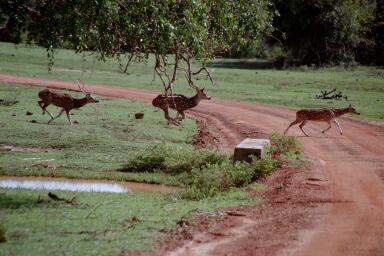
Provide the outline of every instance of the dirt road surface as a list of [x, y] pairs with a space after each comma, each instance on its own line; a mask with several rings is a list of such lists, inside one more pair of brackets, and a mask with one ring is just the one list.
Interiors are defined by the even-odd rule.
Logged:
[[[175, 255], [347, 255], [384, 255], [384, 126], [379, 123], [375, 124], [341, 117], [340, 123], [345, 133], [341, 136], [335, 127], [325, 134], [320, 133], [327, 124], [308, 124], [307, 130], [311, 137], [303, 137], [297, 126], [290, 129], [289, 133], [299, 137], [305, 148], [305, 152], [314, 162], [314, 166], [309, 170], [286, 169], [278, 171], [265, 181], [274, 184], [283, 184], [277, 189], [265, 191], [266, 203], [257, 207], [240, 207], [230, 210], [223, 216], [208, 221], [209, 225], [204, 226], [204, 219], [199, 229], [183, 237], [179, 235], [184, 231], [174, 232], [175, 242], [171, 238], [159, 246], [160, 254]], [[227, 100], [214, 99], [203, 102], [193, 110], [189, 111], [189, 115], [204, 121], [215, 129], [223, 148], [231, 149], [245, 137], [267, 137], [273, 131], [282, 132], [295, 116], [295, 111], [287, 108], [238, 102]], [[96, 94], [112, 97], [122, 98], [149, 103], [156, 96], [154, 92], [101, 85], [87, 85], [87, 90]], [[0, 81], [9, 83], [30, 85], [77, 90], [75, 83], [26, 77], [19, 77], [0, 75]], [[212, 222], [216, 223], [212, 229]]]

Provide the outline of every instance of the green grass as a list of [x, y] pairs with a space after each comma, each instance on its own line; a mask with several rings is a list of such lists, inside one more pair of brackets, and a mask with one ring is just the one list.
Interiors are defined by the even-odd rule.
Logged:
[[[229, 62], [221, 60], [216, 60], [208, 65], [215, 69], [214, 74], [217, 86], [212, 87], [208, 81], [204, 79], [196, 81], [197, 85], [206, 87], [209, 95], [218, 98], [234, 99], [242, 101], [264, 103], [294, 107], [344, 107], [351, 102], [363, 114], [358, 118], [383, 120], [384, 99], [384, 69], [372, 67], [357, 67], [353, 69], [331, 68], [314, 70], [304, 67], [292, 70], [251, 69], [252, 63], [245, 65], [240, 65], [235, 61]], [[76, 55], [70, 50], [57, 50], [55, 57], [55, 64], [52, 71], [48, 73], [46, 53], [45, 49], [34, 46], [19, 45], [15, 46], [11, 44], [0, 43], [0, 73], [7, 74], [22, 75], [61, 79], [71, 81], [78, 79], [91, 83], [106, 84], [160, 91], [163, 90], [159, 78], [152, 82], [153, 76], [153, 59], [148, 60], [148, 64], [134, 63], [129, 68], [129, 74], [122, 74], [119, 69], [120, 61], [113, 60], [103, 63], [98, 62], [95, 56]], [[344, 101], [317, 100], [314, 96], [322, 90], [329, 90], [335, 88], [348, 96], [349, 102]], [[180, 75], [175, 87], [175, 91], [187, 94], [195, 93], [185, 85], [184, 75]], [[120, 63], [125, 66], [125, 59]]]
[[[0, 146], [11, 145], [23, 148], [27, 152], [17, 152], [0, 150], [0, 175], [27, 176], [58, 176], [74, 178], [88, 178], [143, 181], [170, 184], [180, 184], [181, 174], [173, 171], [180, 168], [188, 168], [182, 161], [196, 164], [196, 159], [186, 154], [191, 151], [197, 156], [191, 145], [187, 143], [196, 131], [196, 123], [189, 119], [185, 120], [182, 127], [167, 125], [161, 112], [147, 105], [123, 100], [115, 100], [99, 97], [101, 103], [88, 105], [79, 110], [74, 110], [72, 118], [80, 124], [69, 125], [65, 115], [48, 125], [49, 115], [41, 115], [41, 110], [37, 104], [37, 94], [39, 88], [0, 84], [0, 94], [2, 99], [12, 100], [16, 95], [20, 102], [11, 106], [0, 106]], [[60, 197], [69, 198], [75, 197], [79, 205], [74, 205], [53, 201], [47, 197], [48, 191], [36, 191], [17, 189], [0, 189], [0, 255], [116, 255], [122, 251], [152, 251], [156, 240], [162, 235], [161, 229], [175, 227], [178, 220], [190, 212], [192, 217], [195, 210], [207, 213], [222, 207], [260, 203], [261, 198], [250, 198], [243, 188], [229, 190], [224, 193], [217, 193], [213, 196], [194, 201], [184, 199], [181, 194], [141, 193], [129, 194], [56, 192]], [[166, 171], [127, 172], [122, 170], [133, 159], [155, 145], [168, 148], [174, 155], [165, 162], [173, 167]], [[144, 110], [146, 116], [141, 120], [135, 120], [133, 113]], [[58, 109], [53, 106], [48, 109], [57, 114]], [[32, 116], [26, 114], [27, 110], [33, 112]], [[37, 148], [40, 152], [28, 152]]]
[[[188, 143], [197, 128], [193, 120], [188, 119], [179, 127], [167, 124], [161, 112], [148, 105], [122, 100], [113, 100], [99, 97], [100, 103], [87, 105], [79, 110], [73, 110], [72, 120], [77, 120], [79, 124], [69, 125], [67, 118], [64, 114], [53, 122], [48, 125], [49, 115], [41, 115], [41, 110], [37, 103], [39, 88], [17, 87], [5, 84], [0, 84], [0, 98], [11, 99], [15, 96], [23, 100], [12, 106], [0, 106], [0, 145], [13, 145], [35, 149], [39, 149], [42, 152], [24, 152], [0, 151], [0, 175], [6, 175], [23, 176], [27, 175], [40, 176], [56, 176], [98, 178], [122, 180], [134, 180], [175, 184], [175, 179], [160, 173], [148, 175], [144, 173], [124, 173], [115, 171], [120, 168], [135, 154], [151, 145], [168, 143], [177, 151], [184, 148], [193, 148]], [[145, 118], [137, 121], [134, 117], [134, 113], [139, 111], [145, 112]], [[48, 108], [54, 115], [60, 110], [56, 107], [52, 105]], [[26, 115], [27, 110], [34, 114], [30, 116]], [[33, 119], [37, 123], [30, 123]]]
[[90, 193], [56, 192], [60, 197], [69, 198], [76, 196], [77, 206], [50, 200], [47, 195], [47, 191], [7, 190], [0, 189], [0, 222], [5, 233], [6, 242], [0, 243], [0, 255], [117, 255], [122, 251], [153, 251], [154, 241], [162, 235], [162, 229], [176, 226], [176, 222], [185, 215], [198, 211], [204, 213], [211, 212], [216, 208], [242, 204], [246, 205], [259, 203], [260, 199], [250, 199], [245, 192], [239, 190], [233, 191], [226, 195], [198, 201], [189, 201], [181, 199], [177, 195], [156, 193], [117, 194], [109, 193]]

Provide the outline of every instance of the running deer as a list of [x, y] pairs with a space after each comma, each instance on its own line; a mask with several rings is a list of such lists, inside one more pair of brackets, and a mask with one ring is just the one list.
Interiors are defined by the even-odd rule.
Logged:
[[324, 133], [330, 129], [332, 120], [338, 126], [341, 136], [342, 134], [342, 130], [336, 118], [347, 113], [355, 114], [360, 115], [352, 105], [350, 104], [347, 108], [341, 109], [328, 108], [318, 109], [304, 109], [297, 111], [296, 116], [296, 120], [290, 123], [290, 124], [284, 132], [284, 136], [290, 127], [296, 124], [301, 123], [299, 126], [303, 133], [307, 136], [309, 136], [302, 127], [309, 121], [321, 121], [329, 123], [329, 127], [321, 132]]
[[[77, 84], [80, 90], [85, 93], [85, 97], [80, 99], [76, 98], [68, 94], [60, 93], [52, 90], [46, 89], [42, 90], [37, 94], [41, 100], [37, 102], [44, 112], [42, 114], [48, 113], [52, 119], [48, 121], [48, 124], [62, 115], [63, 112], [65, 111], [68, 118], [70, 124], [72, 124], [70, 113], [71, 109], [77, 109], [89, 103], [95, 103], [100, 102], [89, 94], [91, 93], [84, 91], [84, 83], [82, 88], [77, 80]], [[46, 109], [50, 104], [54, 105], [61, 108], [61, 110], [57, 116], [53, 117], [51, 113]]]
[[[195, 87], [196, 95], [189, 97], [179, 94], [175, 94], [167, 96], [163, 94], [158, 95], [157, 97], [152, 100], [152, 105], [161, 109], [164, 111], [165, 117], [168, 121], [170, 123], [177, 125], [179, 125], [179, 122], [186, 118], [185, 117], [184, 111], [192, 108], [198, 105], [203, 98], [209, 100], [212, 98], [207, 96], [203, 89], [199, 89], [198, 87]], [[177, 114], [175, 118], [171, 118], [169, 114], [169, 107], [176, 110]]]

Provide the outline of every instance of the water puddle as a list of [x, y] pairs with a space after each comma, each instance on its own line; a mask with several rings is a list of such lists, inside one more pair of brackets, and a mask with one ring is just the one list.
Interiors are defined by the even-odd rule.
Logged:
[[162, 185], [133, 182], [125, 182], [111, 181], [95, 180], [73, 179], [40, 177], [0, 177], [0, 188], [18, 188], [38, 190], [61, 190], [83, 192], [101, 192], [120, 193], [143, 192], [165, 192], [163, 193], [180, 191], [180, 188], [176, 187]]

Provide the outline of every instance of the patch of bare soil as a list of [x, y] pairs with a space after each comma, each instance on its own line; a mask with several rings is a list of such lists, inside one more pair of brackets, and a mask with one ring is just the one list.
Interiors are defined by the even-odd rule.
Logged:
[[196, 120], [198, 127], [198, 131], [193, 137], [191, 142], [190, 142], [194, 147], [198, 149], [207, 148], [218, 148], [218, 141], [219, 141], [217, 137], [212, 130], [207, 124], [208, 123], [203, 120], [196, 119], [198, 120]]
[[317, 164], [310, 169], [298, 169], [288, 167], [282, 168], [265, 178], [262, 182], [268, 186], [265, 190], [249, 189], [249, 193], [253, 196], [260, 196], [265, 200], [262, 204], [255, 206], [243, 206], [220, 210], [215, 214], [197, 216], [197, 224], [190, 224], [194, 221], [188, 221], [176, 229], [168, 231], [165, 239], [158, 244], [158, 255], [276, 255], [288, 252], [288, 247], [291, 252], [307, 238], [298, 231], [305, 229], [311, 229], [321, 221], [329, 208], [329, 204], [338, 203], [333, 201], [327, 188], [328, 184], [321, 165]]

